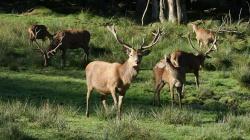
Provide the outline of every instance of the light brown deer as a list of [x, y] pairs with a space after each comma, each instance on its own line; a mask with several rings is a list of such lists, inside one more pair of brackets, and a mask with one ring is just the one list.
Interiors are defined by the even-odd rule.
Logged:
[[189, 24], [192, 26], [193, 32], [195, 32], [197, 41], [200, 48], [203, 46], [208, 47], [208, 45], [212, 43], [212, 46], [213, 44], [215, 50], [217, 50], [217, 46], [215, 41], [214, 43], [216, 37], [215, 36], [215, 32], [214, 32], [204, 29], [193, 23]]
[[181, 100], [183, 96], [184, 87], [185, 79], [185, 74], [181, 67], [174, 67], [169, 58], [165, 56], [165, 58], [161, 60], [157, 63], [153, 69], [153, 73], [155, 82], [154, 104], [159, 105], [160, 105], [160, 95], [161, 89], [166, 85], [164, 84], [168, 83], [170, 91], [170, 93], [172, 101], [172, 108], [173, 106], [174, 96], [174, 92], [175, 88], [176, 88], [178, 95], [179, 102], [179, 106], [180, 108], [182, 107]]
[[37, 49], [40, 51], [44, 58], [44, 66], [48, 65], [47, 64], [47, 54], [41, 47], [37, 41], [37, 39], [39, 39], [43, 41], [45, 41], [48, 37], [51, 41], [53, 37], [52, 33], [51, 35], [50, 33], [45, 25], [40, 25], [34, 24], [36, 25], [30, 25], [32, 26], [28, 28], [29, 39], [31, 44], [33, 45], [33, 42], [37, 43], [36, 44]]
[[[93, 89], [97, 90], [102, 95], [101, 100], [102, 98], [102, 104], [107, 112], [106, 100], [106, 96], [111, 94], [114, 102], [114, 106], [117, 110], [117, 116], [120, 120], [121, 116], [121, 107], [123, 99], [126, 93], [126, 91], [129, 87], [132, 81], [138, 73], [140, 64], [143, 56], [149, 55], [150, 51], [148, 49], [155, 45], [159, 40], [163, 33], [159, 30], [159, 28], [152, 41], [149, 45], [145, 45], [144, 41], [143, 39], [143, 43], [139, 49], [134, 49], [131, 45], [127, 44], [120, 39], [117, 35], [117, 33], [114, 26], [107, 26], [108, 30], [112, 33], [115, 38], [123, 47], [127, 54], [129, 58], [122, 64], [118, 63], [112, 63], [101, 61], [94, 61], [88, 64], [85, 70], [86, 72], [87, 93], [86, 104], [86, 116], [89, 117], [89, 99]], [[116, 92], [120, 94], [117, 102]]]
[[88, 62], [89, 49], [90, 33], [86, 30], [64, 30], [58, 32], [54, 35], [49, 47], [46, 52], [47, 52], [47, 58], [49, 58], [54, 55], [58, 49], [62, 51], [61, 60], [61, 65], [62, 67], [65, 66], [66, 52], [67, 49], [75, 49], [82, 48], [84, 51], [86, 55], [86, 59]]
[[[189, 42], [191, 47], [197, 52], [196, 54], [183, 51], [176, 51], [170, 54], [170, 60], [172, 64], [176, 67], [182, 67], [185, 73], [194, 73], [195, 77], [196, 84], [197, 90], [199, 87], [199, 72], [200, 68], [204, 65], [204, 62], [206, 58], [211, 58], [208, 54], [214, 51], [213, 46], [213, 45], [204, 53], [197, 50], [193, 45], [190, 38], [190, 34], [189, 33], [188, 40]], [[216, 42], [216, 37], [213, 43], [214, 45]]]

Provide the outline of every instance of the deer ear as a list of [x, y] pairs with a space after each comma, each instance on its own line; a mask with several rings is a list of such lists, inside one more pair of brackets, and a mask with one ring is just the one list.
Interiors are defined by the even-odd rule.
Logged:
[[149, 50], [143, 50], [142, 53], [143, 56], [145, 56], [149, 54], [150, 54], [151, 51]]
[[131, 49], [129, 49], [125, 47], [123, 47], [123, 51], [128, 55], [131, 53]]

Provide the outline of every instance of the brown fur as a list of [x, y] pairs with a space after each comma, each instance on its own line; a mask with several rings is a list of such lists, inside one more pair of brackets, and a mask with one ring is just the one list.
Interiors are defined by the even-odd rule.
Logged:
[[202, 53], [200, 53], [196, 55], [192, 53], [190, 53], [183, 51], [176, 51], [170, 54], [170, 60], [172, 64], [176, 67], [181, 67], [185, 73], [194, 73], [196, 82], [197, 89], [199, 86], [199, 71], [202, 65], [203, 67], [204, 63], [204, 62], [207, 56], [208, 58], [209, 56]]
[[88, 61], [89, 49], [90, 33], [86, 30], [64, 30], [56, 33], [53, 37], [53, 39], [48, 49], [47, 50], [48, 54], [47, 52], [48, 57], [55, 54], [57, 50], [58, 49], [62, 51], [62, 56], [61, 66], [64, 66], [65, 64], [65, 58], [66, 50], [69, 49], [73, 49], [82, 48], [86, 54], [87, 59]]
[[182, 68], [175, 67], [172, 65], [168, 57], [167, 59], [162, 59], [161, 61], [157, 63], [153, 69], [154, 76], [155, 82], [155, 86], [154, 103], [156, 100], [156, 104], [159, 105], [160, 103], [160, 93], [165, 84], [168, 83], [172, 100], [172, 105], [173, 107], [174, 93], [174, 88], [176, 88], [178, 93], [179, 101], [179, 105], [181, 108], [181, 100], [184, 87], [185, 77], [185, 73], [180, 69]]
[[[194, 33], [195, 31], [197, 41], [199, 46], [201, 47], [203, 46], [208, 47], [208, 45], [214, 42], [215, 38], [215, 33], [211, 31], [207, 30], [197, 26], [196, 24], [192, 23], [191, 23]], [[216, 43], [215, 45], [214, 43], [214, 48], [217, 49]]]
[[47, 36], [50, 40], [52, 37], [52, 36], [49, 32], [46, 26], [44, 25], [38, 25], [34, 24], [36, 25], [30, 25], [32, 26], [28, 28], [29, 40], [32, 42], [37, 40], [35, 39], [40, 39], [45, 40]]

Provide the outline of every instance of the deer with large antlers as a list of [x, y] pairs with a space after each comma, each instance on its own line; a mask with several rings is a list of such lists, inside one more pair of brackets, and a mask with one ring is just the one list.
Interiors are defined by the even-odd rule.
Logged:
[[64, 30], [56, 33], [53, 37], [52, 41], [47, 50], [47, 54], [48, 58], [49, 58], [54, 55], [58, 51], [56, 50], [61, 50], [62, 53], [61, 58], [61, 65], [62, 67], [65, 66], [66, 53], [67, 49], [75, 49], [82, 48], [84, 51], [86, 55], [86, 59], [88, 62], [89, 49], [90, 33], [86, 30]]
[[196, 85], [197, 88], [199, 88], [199, 72], [200, 68], [204, 65], [204, 62], [206, 58], [212, 58], [209, 56], [209, 52], [210, 53], [216, 49], [213, 49], [213, 46], [216, 42], [216, 37], [215, 39], [212, 46], [204, 53], [197, 50], [193, 45], [190, 38], [190, 33], [188, 36], [188, 40], [191, 47], [197, 52], [196, 54], [192, 53], [190, 53], [183, 51], [176, 51], [170, 54], [170, 60], [172, 64], [176, 67], [180, 67], [183, 68], [184, 72], [187, 73], [194, 73], [195, 77]]
[[52, 39], [53, 35], [51, 34], [50, 33], [45, 25], [40, 25], [34, 24], [36, 25], [30, 25], [32, 26], [28, 28], [29, 39], [32, 44], [35, 40], [35, 43], [37, 39], [40, 39], [44, 41], [46, 38]]
[[182, 105], [181, 102], [181, 100], [183, 96], [184, 87], [185, 79], [185, 74], [181, 67], [176, 67], [171, 63], [170, 58], [169, 59], [166, 55], [165, 58], [161, 60], [157, 63], [153, 69], [153, 72], [155, 84], [154, 103], [154, 104], [159, 105], [160, 105], [160, 92], [167, 82], [168, 83], [170, 91], [170, 93], [172, 101], [172, 106], [173, 108], [174, 95], [174, 91], [176, 87], [176, 89], [178, 94], [179, 104], [180, 109]]
[[44, 64], [46, 67], [47, 63], [47, 59], [48, 61], [47, 54], [41, 47], [37, 41], [38, 39], [44, 41], [45, 41], [48, 37], [51, 41], [53, 37], [52, 33], [51, 35], [50, 33], [45, 25], [40, 25], [34, 24], [36, 25], [30, 25], [32, 26], [28, 28], [29, 39], [31, 44], [33, 45], [33, 42], [37, 43], [36, 44], [37, 49], [40, 51], [44, 58]]
[[[163, 33], [158, 29], [157, 33], [154, 35], [154, 39], [152, 41], [149, 45], [145, 45], [144, 39], [140, 48], [136, 49], [132, 48], [132, 46], [126, 43], [118, 36], [114, 26], [107, 26], [108, 31], [112, 33], [118, 43], [122, 45], [127, 54], [129, 58], [122, 64], [118, 63], [112, 63], [101, 61], [94, 61], [88, 64], [85, 70], [86, 72], [87, 93], [86, 104], [86, 116], [89, 117], [89, 99], [93, 89], [97, 90], [102, 95], [101, 99], [105, 110], [107, 111], [106, 98], [107, 95], [111, 94], [114, 102], [114, 106], [117, 110], [117, 116], [120, 120], [121, 116], [121, 107], [123, 99], [126, 93], [126, 91], [129, 87], [132, 81], [138, 73], [139, 69], [140, 62], [141, 64], [142, 57], [148, 55], [150, 52], [150, 48], [156, 44], [159, 40]], [[116, 96], [117, 91], [119, 95], [118, 101]]]
[[209, 44], [212, 44], [215, 50], [217, 50], [217, 46], [215, 41], [216, 39], [215, 32], [209, 31], [211, 30], [204, 29], [200, 27], [198, 27], [198, 25], [194, 23], [190, 23], [190, 24], [192, 27], [193, 31], [196, 35], [196, 39], [200, 48], [203, 46], [208, 47]]

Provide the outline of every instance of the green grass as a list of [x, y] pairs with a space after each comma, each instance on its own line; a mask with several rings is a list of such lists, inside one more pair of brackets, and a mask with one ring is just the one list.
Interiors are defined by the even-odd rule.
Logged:
[[[187, 82], [185, 88], [185, 96], [183, 100], [184, 108], [179, 110], [177, 103], [173, 109], [170, 108], [170, 100], [168, 88], [163, 89], [161, 95], [161, 107], [152, 106], [153, 92], [153, 76], [151, 70], [155, 63], [166, 54], [178, 49], [193, 52], [185, 37], [187, 32], [192, 30], [184, 25], [176, 25], [169, 23], [155, 23], [142, 27], [138, 25], [131, 19], [115, 17], [100, 17], [87, 12], [82, 12], [72, 15], [61, 15], [44, 8], [40, 8], [29, 14], [0, 14], [0, 131], [0, 139], [151, 139], [198, 139], [203, 140], [226, 139], [250, 139], [249, 126], [250, 120], [249, 116], [250, 106], [249, 74], [248, 70], [250, 66], [249, 47], [249, 28], [243, 23], [237, 27], [244, 35], [221, 34], [219, 38], [219, 51], [211, 54], [212, 58], [206, 61], [205, 70], [201, 70], [200, 75], [201, 86], [198, 91], [195, 87], [194, 74], [187, 74]], [[91, 41], [90, 45], [92, 49], [91, 60], [103, 60], [111, 62], [117, 61], [122, 62], [127, 58], [119, 45], [103, 25], [107, 23], [116, 23], [118, 34], [123, 37], [125, 41], [130, 43], [136, 48], [141, 42], [144, 37], [148, 43], [151, 38], [150, 32], [160, 26], [167, 33], [158, 44], [152, 49], [152, 53], [142, 60], [142, 69], [128, 90], [124, 99], [122, 120], [117, 122], [114, 110], [105, 114], [100, 101], [100, 95], [95, 91], [90, 97], [90, 118], [85, 117], [86, 90], [85, 75], [83, 65], [83, 54], [82, 50], [67, 51], [67, 65], [64, 69], [60, 69], [60, 52], [53, 58], [49, 67], [43, 68], [41, 55], [33, 51], [33, 47], [29, 45], [27, 31], [28, 26], [35, 23], [47, 25], [52, 33], [62, 29], [75, 28], [87, 28], [91, 33]], [[219, 25], [216, 21], [208, 20], [204, 26], [213, 28]], [[109, 96], [108, 101], [111, 110], [113, 101]], [[47, 40], [44, 46], [49, 45]], [[227, 27], [233, 28], [234, 24]]]

